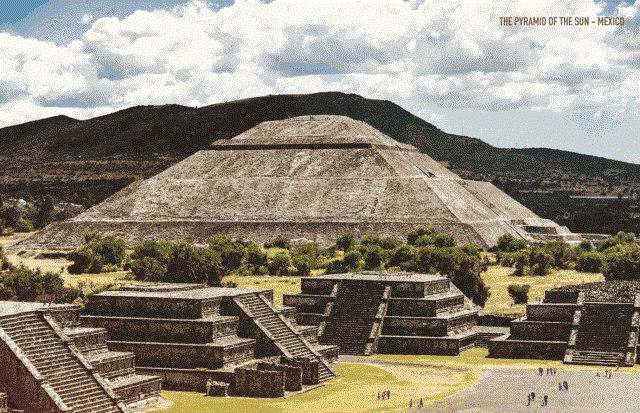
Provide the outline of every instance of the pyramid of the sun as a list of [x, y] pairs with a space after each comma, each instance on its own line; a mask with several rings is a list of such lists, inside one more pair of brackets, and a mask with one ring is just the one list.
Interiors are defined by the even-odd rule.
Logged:
[[321, 115], [265, 122], [229, 140], [218, 140], [207, 150], [200, 151], [152, 178], [134, 183], [74, 219], [49, 226], [13, 247], [25, 249], [69, 249], [82, 245], [85, 233], [113, 234], [123, 238], [130, 246], [155, 238], [203, 244], [213, 235], [224, 234], [261, 243], [281, 235], [293, 239], [305, 238], [325, 246], [332, 244], [342, 233], [351, 232], [360, 237], [371, 234], [404, 239], [407, 233], [419, 226], [429, 226], [454, 235], [459, 243], [470, 243], [482, 248], [495, 245], [499, 236], [505, 233], [531, 240], [537, 237], [567, 237], [568, 230], [538, 216], [489, 183], [464, 180], [412, 146], [397, 142], [365, 123], [341, 116]]

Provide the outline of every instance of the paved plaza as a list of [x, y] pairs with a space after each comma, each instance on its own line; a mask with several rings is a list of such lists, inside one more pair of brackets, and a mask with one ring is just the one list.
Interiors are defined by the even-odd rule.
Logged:
[[[640, 378], [637, 374], [625, 373], [623, 369], [618, 372], [614, 370], [610, 379], [604, 377], [604, 367], [597, 378], [595, 371], [557, 371], [556, 376], [538, 375], [538, 369], [491, 369], [483, 373], [478, 384], [453, 396], [418, 410], [423, 413], [483, 413], [560, 412], [565, 413], [574, 412], [578, 413], [601, 412], [631, 412], [638, 411], [638, 401], [640, 397]], [[558, 391], [558, 382], [568, 381], [568, 391]], [[527, 407], [527, 395], [535, 391], [535, 400]], [[547, 406], [542, 406], [544, 394], [549, 396]]]

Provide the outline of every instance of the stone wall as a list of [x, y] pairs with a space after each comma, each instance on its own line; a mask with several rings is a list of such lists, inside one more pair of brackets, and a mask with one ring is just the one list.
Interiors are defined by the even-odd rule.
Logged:
[[266, 371], [277, 371], [284, 372], [285, 388], [286, 391], [298, 391], [302, 390], [302, 368], [298, 366], [293, 366], [284, 364], [263, 362], [259, 362], [257, 365], [257, 370]]
[[162, 388], [165, 390], [178, 390], [202, 392], [203, 394], [206, 390], [206, 383], [207, 379], [211, 379], [215, 381], [224, 382], [233, 384], [233, 371], [214, 371], [203, 369], [190, 369], [170, 368], [160, 369], [150, 368], [138, 365], [137, 370], [138, 374], [152, 375], [159, 376], [162, 381]]
[[296, 315], [296, 323], [299, 325], [310, 326], [308, 325], [318, 326], [322, 320], [322, 314], [305, 313], [301, 313], [297, 312]]
[[301, 278], [301, 294], [309, 294], [330, 295], [334, 284], [337, 282], [330, 279], [323, 279]]
[[326, 305], [329, 300], [329, 296], [323, 295], [297, 294], [293, 295], [287, 294], [283, 294], [283, 304], [286, 306], [296, 307], [298, 311], [305, 313], [323, 313]]
[[511, 329], [510, 330], [512, 339], [532, 340], [553, 341], [568, 341], [571, 330], [571, 323], [569, 322], [532, 321], [524, 320], [526, 321], [514, 321], [511, 325]]
[[89, 297], [89, 301], [86, 308], [87, 312], [95, 315], [137, 317], [163, 318], [176, 319], [195, 319], [200, 318], [205, 315], [210, 315], [219, 314], [221, 297], [210, 298], [206, 300], [184, 299], [166, 299], [162, 297], [118, 296], [94, 295]]
[[563, 360], [567, 346], [567, 342], [563, 341], [537, 341], [515, 340], [507, 339], [500, 337], [489, 341], [489, 357], [502, 358], [529, 359]]
[[436, 304], [434, 300], [416, 299], [412, 299], [390, 298], [388, 304], [387, 315], [400, 316], [407, 314], [410, 314], [416, 317], [436, 317]]
[[82, 316], [82, 321], [93, 326], [108, 329], [110, 340], [122, 340], [162, 342], [180, 342], [207, 343], [216, 338], [235, 334], [238, 327], [238, 317], [220, 317], [214, 320], [158, 319], [144, 318], [111, 317], [95, 316]]
[[526, 307], [527, 320], [539, 320], [562, 321], [569, 321], [573, 319], [576, 306], [575, 304], [549, 304], [544, 303], [540, 304], [528, 304]]
[[545, 291], [545, 295], [544, 302], [547, 303], [576, 303], [578, 296], [578, 290], [573, 291], [555, 290], [549, 290]]
[[453, 355], [459, 355], [461, 348], [465, 346], [460, 340], [454, 339], [427, 337], [388, 336], [380, 336], [378, 344], [378, 353], [407, 354], [430, 354]]
[[426, 336], [442, 336], [446, 335], [447, 329], [446, 324], [446, 320], [434, 318], [404, 317], [387, 316], [384, 320], [382, 335], [392, 335], [407, 336], [411, 335]]
[[283, 397], [285, 390], [285, 371], [264, 371], [251, 369], [237, 368], [234, 375], [235, 379], [234, 390], [234, 394], [239, 396], [256, 397]]
[[109, 346], [112, 351], [134, 352], [136, 358], [136, 364], [141, 365], [176, 367], [191, 367], [220, 368], [230, 364], [248, 359], [253, 357], [255, 344], [254, 340], [244, 340], [242, 344], [226, 345], [209, 345], [166, 343], [140, 342], [110, 341]]

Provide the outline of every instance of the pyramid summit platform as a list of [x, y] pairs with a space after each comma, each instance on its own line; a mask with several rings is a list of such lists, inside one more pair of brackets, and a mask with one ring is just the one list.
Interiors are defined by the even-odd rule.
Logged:
[[367, 235], [388, 236], [403, 240], [407, 233], [420, 226], [431, 227], [454, 236], [459, 244], [472, 244], [483, 249], [496, 244], [498, 237], [506, 233], [531, 241], [576, 237], [565, 228], [539, 217], [488, 182], [464, 180], [413, 146], [397, 142], [365, 123], [341, 116], [315, 115], [263, 123], [229, 140], [218, 140], [207, 150], [200, 151], [150, 179], [135, 182], [84, 213], [68, 221], [55, 223], [10, 247], [16, 249], [70, 250], [83, 245], [85, 233], [98, 233], [120, 237], [131, 247], [150, 239], [182, 240], [194, 244], [205, 244], [211, 236], [226, 235], [261, 244], [278, 236], [314, 241], [323, 246], [333, 245], [340, 235], [350, 232], [361, 238]]

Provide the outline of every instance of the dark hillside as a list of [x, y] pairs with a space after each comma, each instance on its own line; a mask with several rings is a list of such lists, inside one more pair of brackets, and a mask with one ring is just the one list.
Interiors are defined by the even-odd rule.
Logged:
[[[567, 190], [579, 193], [615, 195], [623, 189], [640, 191], [640, 166], [581, 154], [550, 149], [516, 149], [496, 148], [472, 137], [448, 134], [391, 102], [364, 98], [357, 95], [333, 92], [303, 95], [279, 95], [258, 97], [195, 108], [173, 105], [134, 107], [84, 121], [58, 116], [0, 129], [0, 190], [5, 197], [17, 187], [39, 187], [38, 193], [46, 192], [46, 188], [72, 182], [90, 194], [92, 182], [101, 182], [102, 187], [113, 187], [114, 191], [133, 179], [150, 176], [198, 150], [207, 148], [212, 141], [230, 138], [264, 121], [310, 114], [331, 114], [348, 116], [368, 123], [396, 140], [411, 144], [466, 178], [488, 180], [512, 189], [534, 189]], [[28, 196], [33, 190], [25, 190], [23, 196]]]

